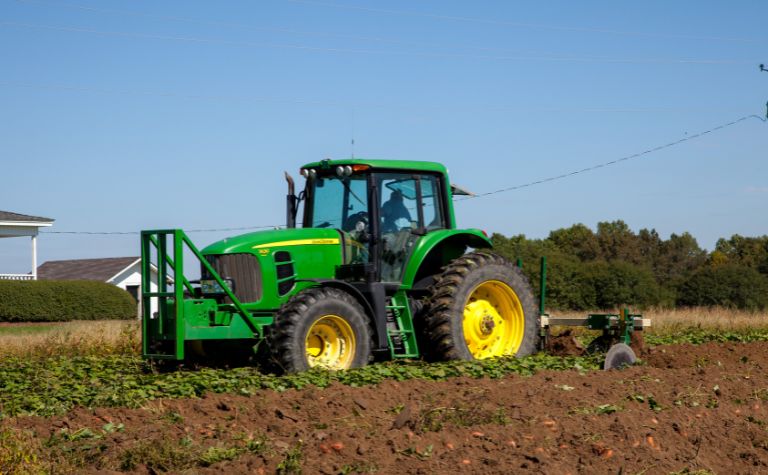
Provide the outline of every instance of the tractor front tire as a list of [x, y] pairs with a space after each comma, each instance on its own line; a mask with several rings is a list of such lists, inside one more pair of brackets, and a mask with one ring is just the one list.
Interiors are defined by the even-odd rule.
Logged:
[[540, 337], [539, 318], [532, 290], [528, 281], [520, 269], [501, 256], [487, 251], [475, 251], [456, 259], [444, 269], [430, 289], [431, 295], [424, 317], [425, 338], [429, 343], [429, 358], [433, 360], [471, 360], [505, 356], [527, 356], [537, 351]]
[[372, 357], [371, 329], [369, 320], [359, 302], [349, 294], [339, 289], [318, 287], [305, 290], [292, 297], [279, 311], [269, 332], [269, 347], [272, 359], [281, 370], [288, 373], [300, 372], [317, 367], [333, 370], [339, 370], [360, 367], [368, 364]]

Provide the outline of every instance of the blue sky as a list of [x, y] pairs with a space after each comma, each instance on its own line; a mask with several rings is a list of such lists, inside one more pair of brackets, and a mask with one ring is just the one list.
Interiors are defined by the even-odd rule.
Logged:
[[[108, 0], [26, 1], [0, 0], [0, 209], [57, 219], [53, 231], [137, 231], [152, 227], [221, 228], [282, 224], [285, 187], [281, 173], [318, 159], [348, 157], [353, 152], [360, 157], [433, 160], [447, 163], [454, 181], [478, 193], [500, 189], [607, 162], [692, 135], [749, 114], [764, 115], [768, 92], [768, 73], [758, 72], [758, 63], [768, 63], [768, 3], [760, 1], [585, 2], [278, 0], [217, 2], [197, 0]], [[633, 229], [656, 228], [662, 236], [689, 231], [710, 250], [719, 236], [766, 234], [768, 226], [768, 125], [753, 119], [634, 160], [560, 180], [456, 204], [460, 226], [544, 238], [550, 230], [580, 222], [594, 228], [598, 221], [624, 219]], [[44, 234], [39, 241], [40, 260], [138, 255], [138, 236]], [[0, 239], [0, 272], [29, 272], [28, 239]], [[193, 233], [202, 246], [233, 232]]]

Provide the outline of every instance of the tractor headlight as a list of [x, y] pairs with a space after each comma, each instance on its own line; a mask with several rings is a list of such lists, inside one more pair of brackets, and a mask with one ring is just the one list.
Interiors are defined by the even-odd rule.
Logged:
[[345, 172], [345, 167], [343, 166], [339, 166], [336, 168], [336, 172], [337, 176], [342, 177], [344, 176]]
[[344, 167], [344, 172], [346, 176], [351, 176], [353, 172], [353, 168], [350, 166], [348, 165]]
[[309, 170], [307, 169], [301, 169], [301, 174], [304, 178], [308, 178], [309, 176]]

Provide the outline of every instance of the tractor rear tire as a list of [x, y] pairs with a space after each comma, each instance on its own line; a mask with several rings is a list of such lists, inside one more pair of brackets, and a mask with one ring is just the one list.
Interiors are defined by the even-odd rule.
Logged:
[[357, 300], [349, 294], [339, 289], [318, 287], [305, 290], [292, 297], [279, 311], [269, 332], [269, 347], [271, 358], [281, 371], [291, 373], [303, 371], [318, 367], [334, 370], [340, 370], [365, 366], [371, 361], [372, 333], [370, 322], [363, 308]]
[[472, 360], [503, 356], [527, 356], [537, 351], [540, 337], [539, 316], [530, 284], [520, 269], [503, 257], [487, 251], [476, 251], [458, 258], [446, 267], [430, 288], [431, 294], [424, 317], [425, 338], [429, 344], [428, 357], [433, 360]]

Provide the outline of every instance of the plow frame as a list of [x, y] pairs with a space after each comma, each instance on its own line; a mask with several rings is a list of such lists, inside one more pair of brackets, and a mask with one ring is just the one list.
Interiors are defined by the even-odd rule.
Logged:
[[584, 327], [590, 330], [602, 330], [604, 338], [610, 341], [630, 345], [633, 333], [642, 331], [651, 326], [651, 320], [644, 317], [640, 314], [632, 314], [628, 308], [623, 308], [620, 313], [612, 313], [590, 314], [585, 317], [552, 317], [545, 311], [546, 299], [547, 257], [542, 257], [540, 263], [540, 289], [539, 312], [542, 350], [546, 348], [549, 341], [552, 326], [573, 326]]

